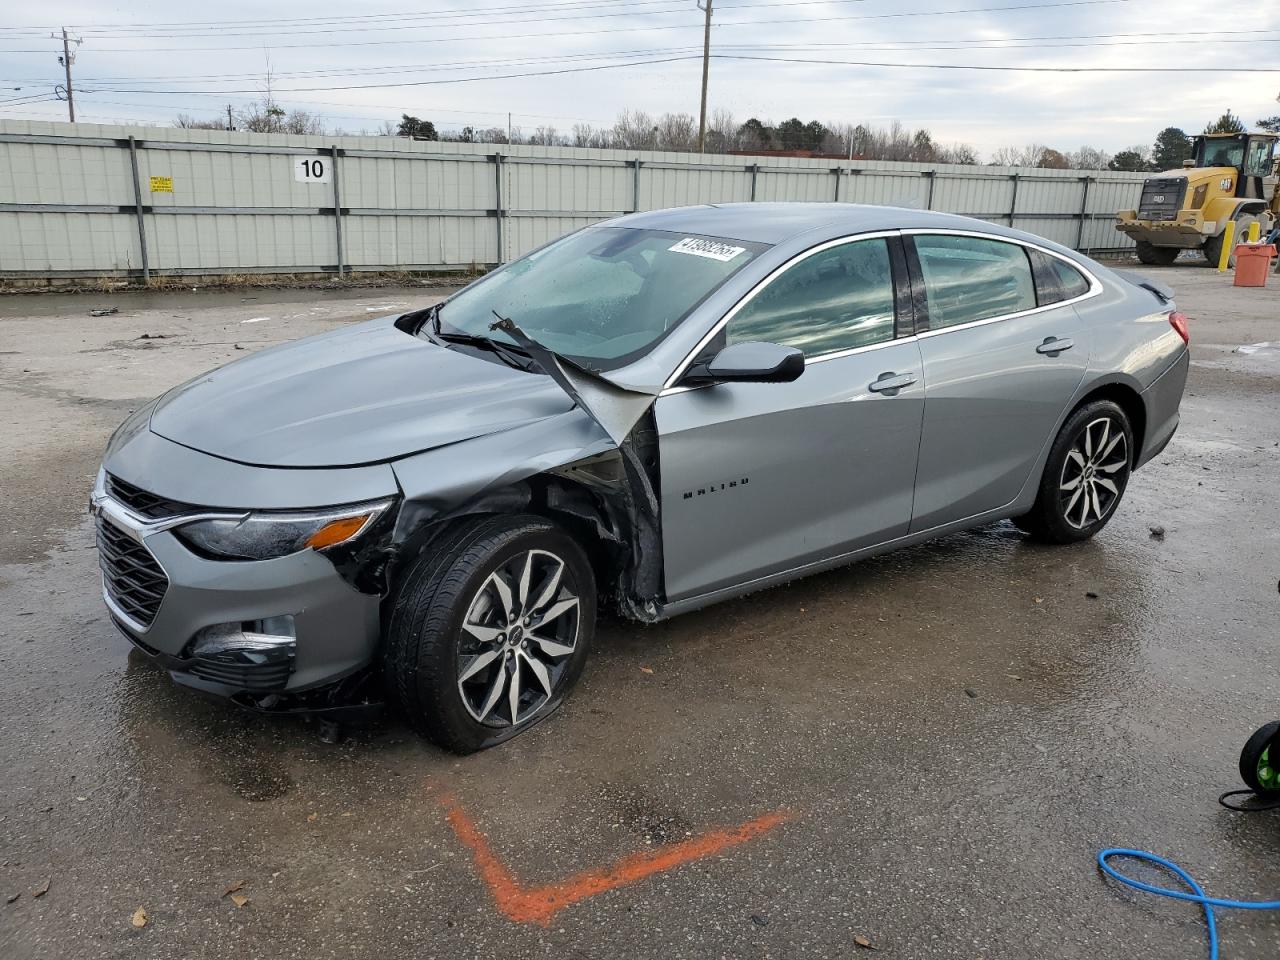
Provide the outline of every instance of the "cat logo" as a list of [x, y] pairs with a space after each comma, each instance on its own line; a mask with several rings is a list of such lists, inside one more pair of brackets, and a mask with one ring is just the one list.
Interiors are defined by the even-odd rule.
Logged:
[[1227, 191], [1231, 190], [1233, 182], [1229, 176], [1220, 180], [1220, 189]]
[[1164, 195], [1155, 195], [1153, 198], [1153, 202], [1159, 204], [1164, 203], [1166, 199]]

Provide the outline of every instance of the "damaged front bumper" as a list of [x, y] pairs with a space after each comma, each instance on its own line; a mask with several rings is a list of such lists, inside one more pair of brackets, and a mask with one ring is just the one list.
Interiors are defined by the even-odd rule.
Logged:
[[200, 557], [174, 534], [173, 528], [192, 519], [192, 515], [154, 520], [109, 495], [99, 482], [90, 501], [96, 527], [104, 601], [116, 626], [142, 653], [168, 670], [177, 682], [214, 695], [256, 704], [326, 687], [360, 671], [374, 659], [380, 632], [380, 596], [363, 592], [346, 579], [331, 559], [313, 550], [261, 561], [231, 561]]

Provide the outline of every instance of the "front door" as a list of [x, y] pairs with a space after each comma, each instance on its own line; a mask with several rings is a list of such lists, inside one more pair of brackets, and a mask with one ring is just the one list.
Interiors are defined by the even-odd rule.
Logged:
[[[927, 329], [919, 334], [927, 389], [911, 532], [920, 531], [996, 509], [1012, 502], [1023, 488], [1040, 453], [1084, 376], [1089, 354], [1087, 332], [1071, 304], [1038, 307], [1036, 286], [1028, 250], [1020, 244], [967, 235], [921, 234], [911, 238], [928, 301]], [[1088, 282], [1075, 271], [1065, 267], [1086, 289]]]
[[894, 277], [889, 245], [899, 239], [882, 236], [823, 244], [799, 258], [735, 308], [710, 351], [734, 342], [761, 341], [794, 345], [807, 354], [803, 376], [791, 383], [730, 383], [664, 392], [655, 407], [660, 449], [661, 507], [666, 593], [671, 601], [697, 596], [901, 536], [908, 530], [925, 389], [919, 347], [914, 339], [896, 339]]

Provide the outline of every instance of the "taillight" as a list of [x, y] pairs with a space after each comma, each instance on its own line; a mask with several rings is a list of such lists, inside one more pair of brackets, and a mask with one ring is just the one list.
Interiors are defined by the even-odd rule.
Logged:
[[1185, 314], [1176, 311], [1170, 313], [1168, 319], [1170, 324], [1185, 343], [1189, 344], [1189, 334], [1188, 319]]

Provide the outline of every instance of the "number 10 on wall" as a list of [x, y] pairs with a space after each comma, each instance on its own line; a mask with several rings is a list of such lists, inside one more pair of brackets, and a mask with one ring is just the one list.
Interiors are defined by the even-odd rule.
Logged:
[[303, 157], [295, 160], [293, 166], [295, 181], [306, 183], [330, 183], [330, 166], [327, 158], [319, 157]]

